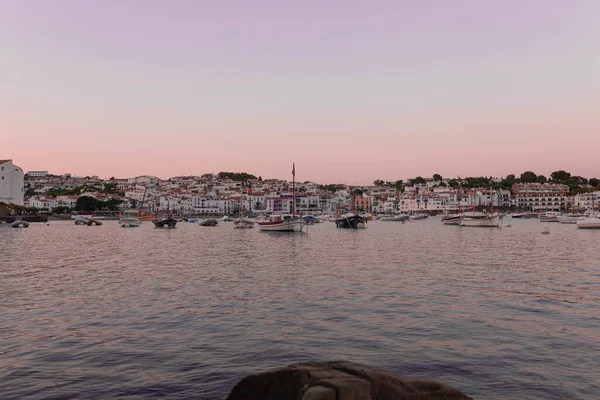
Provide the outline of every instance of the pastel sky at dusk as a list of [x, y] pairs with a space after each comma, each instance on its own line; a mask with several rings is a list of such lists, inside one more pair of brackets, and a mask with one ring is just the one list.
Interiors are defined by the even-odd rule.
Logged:
[[297, 179], [329, 182], [368, 183], [376, 179], [394, 180], [439, 173], [444, 176], [503, 175], [531, 170], [546, 175], [559, 168], [589, 178], [600, 174], [600, 0], [458, 0], [332, 1], [74, 0], [0, 0], [0, 159], [11, 159], [25, 170], [121, 177], [148, 174], [164, 177], [224, 171], [244, 171], [267, 177], [290, 178], [292, 161], [296, 163]]

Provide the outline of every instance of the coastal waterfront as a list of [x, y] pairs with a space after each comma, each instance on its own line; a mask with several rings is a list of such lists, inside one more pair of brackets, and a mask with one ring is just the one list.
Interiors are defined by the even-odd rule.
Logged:
[[484, 230], [442, 225], [438, 217], [411, 223], [368, 222], [366, 230], [338, 230], [332, 222], [310, 226], [307, 234], [282, 234], [233, 229], [231, 223], [209, 228], [182, 222], [173, 230], [155, 229], [151, 223], [143, 223], [140, 229], [120, 229], [115, 221], [108, 221], [101, 227], [77, 227], [71, 221], [34, 224], [24, 231], [0, 225], [1, 254], [0, 277], [3, 303], [0, 370], [2, 398], [102, 398], [119, 396], [223, 399], [237, 380], [250, 373], [299, 361], [334, 359], [348, 359], [401, 374], [432, 378], [445, 382], [476, 398], [586, 399], [595, 397], [600, 376], [594, 355], [600, 352], [600, 319], [598, 315], [600, 268], [596, 252], [600, 232], [579, 230], [570, 225], [552, 224], [550, 235], [541, 235], [538, 220], [514, 220], [511, 228]]

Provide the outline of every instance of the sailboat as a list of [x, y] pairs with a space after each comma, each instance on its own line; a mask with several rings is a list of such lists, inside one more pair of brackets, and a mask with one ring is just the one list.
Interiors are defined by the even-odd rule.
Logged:
[[234, 229], [249, 229], [254, 227], [254, 221], [252, 221], [248, 219], [243, 217], [243, 197], [241, 193], [240, 194], [240, 214], [239, 218], [234, 221]]
[[582, 229], [600, 229], [600, 218], [596, 212], [594, 208], [594, 201], [595, 193], [592, 193], [592, 203], [590, 211], [588, 217], [578, 220], [576, 224], [577, 228]]
[[268, 221], [261, 221], [257, 222], [261, 231], [280, 232], [302, 232], [304, 225], [304, 221], [295, 215], [295, 165], [294, 163], [292, 173], [293, 177], [292, 196], [292, 215], [271, 214]]
[[470, 217], [463, 217], [460, 226], [471, 227], [500, 227], [501, 218], [499, 212], [493, 212], [493, 200], [491, 194], [491, 188], [490, 191], [490, 211], [481, 215], [474, 215]]
[[[157, 214], [155, 218], [152, 221], [156, 228], [161, 228], [172, 229], [176, 228], [177, 220], [173, 218], [172, 214], [169, 212], [170, 206], [169, 208], [170, 202], [167, 196], [167, 209], [165, 214]], [[159, 196], [156, 202], [156, 206], [160, 205]]]
[[459, 184], [457, 192], [457, 206], [458, 210], [457, 213], [444, 215], [441, 220], [444, 225], [460, 225], [464, 216], [460, 206], [461, 196], [460, 176], [459, 178]]

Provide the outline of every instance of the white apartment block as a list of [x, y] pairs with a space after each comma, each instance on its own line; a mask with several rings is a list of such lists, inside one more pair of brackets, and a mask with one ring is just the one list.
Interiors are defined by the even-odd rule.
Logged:
[[21, 168], [13, 164], [12, 160], [0, 160], [0, 202], [22, 206], [24, 205], [24, 174]]

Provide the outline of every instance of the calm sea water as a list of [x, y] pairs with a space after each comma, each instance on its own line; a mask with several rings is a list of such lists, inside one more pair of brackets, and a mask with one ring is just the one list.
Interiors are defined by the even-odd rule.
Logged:
[[[76, 226], [71, 222], [51, 222], [49, 226], [33, 223], [29, 229], [13, 229], [0, 224], [0, 399], [136, 398], [223, 399], [235, 383], [247, 374], [300, 361], [340, 359], [352, 360], [405, 375], [435, 378], [481, 399], [597, 399], [600, 395], [600, 231], [577, 230], [575, 226], [515, 220], [510, 228], [494, 229], [442, 226], [438, 218], [411, 223], [371, 222], [366, 230], [342, 230], [329, 223], [310, 226], [308, 234], [283, 234], [234, 229], [229, 222], [213, 228], [180, 222], [176, 230], [159, 230], [146, 221], [140, 229], [122, 229], [112, 220], [99, 227]], [[540, 235], [542, 225], [550, 226], [551, 235]]]

